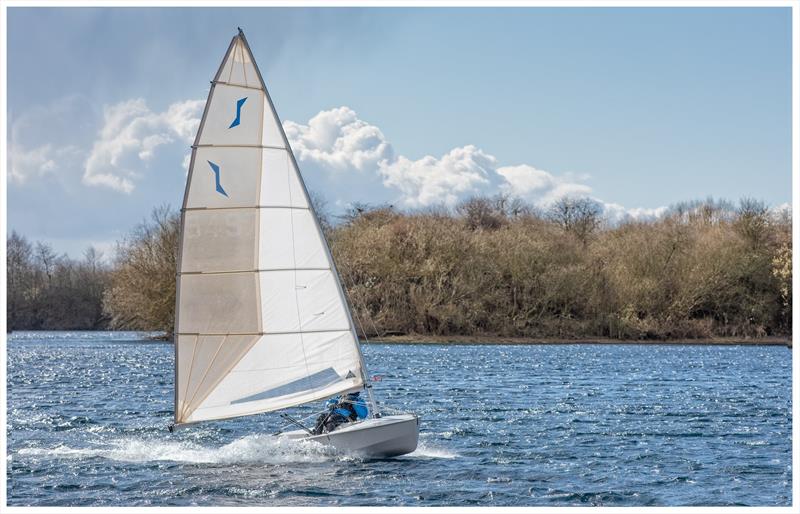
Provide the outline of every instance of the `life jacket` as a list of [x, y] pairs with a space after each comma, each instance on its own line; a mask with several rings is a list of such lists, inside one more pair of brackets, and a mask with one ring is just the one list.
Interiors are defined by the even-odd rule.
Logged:
[[351, 421], [355, 421], [358, 417], [354, 405], [350, 402], [345, 401], [337, 403], [334, 409], [334, 413], [341, 415]]
[[356, 407], [356, 403], [363, 403], [363, 400], [359, 397], [353, 400], [346, 397], [343, 400], [338, 402], [334, 407], [333, 412], [341, 415], [351, 421], [356, 421], [359, 417]]

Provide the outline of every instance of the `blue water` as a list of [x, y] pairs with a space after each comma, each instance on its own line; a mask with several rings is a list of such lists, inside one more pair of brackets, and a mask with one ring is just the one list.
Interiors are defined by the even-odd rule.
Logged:
[[411, 455], [377, 462], [333, 455], [315, 445], [289, 442], [267, 436], [281, 425], [275, 413], [195, 426], [170, 435], [165, 429], [172, 416], [172, 345], [143, 342], [141, 333], [15, 333], [8, 342], [8, 502], [13, 505], [532, 505], [791, 505], [791, 352], [784, 347], [617, 345], [513, 346], [365, 345], [366, 362], [383, 380], [374, 384], [384, 405], [422, 414], [420, 448]]

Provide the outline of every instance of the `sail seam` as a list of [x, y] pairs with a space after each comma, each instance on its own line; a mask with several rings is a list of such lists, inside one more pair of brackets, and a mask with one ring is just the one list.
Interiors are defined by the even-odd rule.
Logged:
[[210, 82], [213, 84], [217, 84], [224, 85], [231, 87], [235, 87], [254, 90], [261, 91], [263, 91], [263, 89], [259, 87], [256, 87], [238, 84], [233, 83], [224, 81], [215, 80]]
[[258, 205], [256, 206], [212, 207], [186, 207], [180, 210], [183, 211], [195, 211], [214, 210], [259, 209], [288, 209], [307, 210], [311, 210], [307, 207], [291, 206], [274, 206]]
[[254, 144], [211, 144], [207, 143], [205, 144], [201, 144], [191, 145], [191, 148], [243, 148], [266, 149], [270, 149], [274, 150], [287, 151], [286, 147], [281, 147], [272, 145]]
[[295, 331], [256, 332], [207, 333], [181, 333], [177, 335], [193, 335], [216, 336], [227, 336], [232, 335], [236, 336], [257, 335], [285, 335], [302, 334], [321, 333], [344, 332], [351, 332], [350, 328], [333, 328], [331, 329], [305, 330]]
[[[280, 370], [296, 368], [299, 366], [279, 366], [277, 367], [257, 368], [253, 368], [245, 370], [232, 370], [231, 373], [248, 373], [262, 371]], [[340, 357], [340, 358], [323, 361], [312, 361], [311, 364], [318, 364], [341, 363], [346, 363], [350, 361], [350, 357]]]
[[285, 271], [291, 271], [295, 270], [300, 271], [332, 271], [331, 268], [271, 268], [267, 269], [238, 270], [222, 271], [186, 271], [178, 272], [178, 275], [212, 275], [225, 274], [248, 273], [270, 272]]

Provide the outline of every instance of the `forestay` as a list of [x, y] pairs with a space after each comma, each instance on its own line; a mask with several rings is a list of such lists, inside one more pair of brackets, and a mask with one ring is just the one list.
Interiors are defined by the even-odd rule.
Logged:
[[330, 255], [287, 140], [242, 32], [232, 42], [212, 84], [193, 149], [183, 206], [176, 314], [176, 363], [175, 422], [182, 423], [225, 418], [275, 410], [363, 388], [362, 361], [352, 320]]

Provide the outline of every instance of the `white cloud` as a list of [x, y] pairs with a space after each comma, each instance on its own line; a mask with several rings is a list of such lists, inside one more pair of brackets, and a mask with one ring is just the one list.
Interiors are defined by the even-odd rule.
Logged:
[[626, 209], [626, 213], [631, 217], [636, 220], [655, 219], [660, 217], [668, 210], [668, 206], [661, 206], [656, 208], [643, 208], [639, 207], [635, 208], [630, 208]]
[[599, 201], [603, 207], [605, 217], [610, 223], [614, 224], [626, 221], [643, 221], [654, 220], [660, 217], [667, 211], [668, 207], [664, 206], [653, 208], [626, 208], [619, 204]]
[[189, 168], [191, 164], [191, 153], [187, 153], [184, 157], [182, 162], [182, 166], [186, 175], [188, 175]]
[[173, 103], [163, 112], [157, 113], [150, 110], [143, 99], [133, 99], [104, 108], [104, 124], [86, 161], [83, 182], [91, 186], [102, 186], [126, 193], [133, 191], [147, 164], [154, 156], [159, 147], [179, 140], [189, 144], [197, 129], [204, 102], [200, 100], [191, 100]]
[[91, 109], [80, 96], [70, 95], [46, 104], [31, 106], [16, 116], [9, 113], [9, 134], [7, 164], [9, 184], [23, 185], [41, 179], [56, 180], [64, 184], [74, 179], [74, 171], [79, 169], [85, 156], [84, 145], [76, 128], [85, 125]]
[[552, 188], [555, 182], [555, 178], [548, 172], [526, 165], [501, 167], [496, 171], [507, 181], [500, 187], [509, 193], [518, 196], [528, 196]]
[[[411, 208], [442, 204], [450, 206], [472, 195], [510, 194], [545, 208], [564, 196], [591, 196], [592, 188], [586, 184], [589, 175], [568, 173], [557, 174], [525, 164], [498, 167], [498, 158], [473, 145], [454, 148], [440, 157], [426, 156], [416, 160], [397, 153], [378, 127], [359, 118], [356, 112], [347, 106], [318, 112], [305, 124], [286, 120], [283, 125], [298, 160], [315, 166], [334, 181], [339, 190], [373, 187], [381, 190], [359, 191], [360, 198], [396, 194], [392, 201]], [[126, 193], [132, 192], [145, 175], [148, 165], [163, 147], [178, 142], [190, 144], [198, 128], [204, 100], [177, 101], [161, 112], [152, 111], [142, 99], [133, 99], [104, 107], [102, 125], [88, 152], [86, 143], [57, 146], [49, 143], [38, 147], [19, 145], [16, 134], [22, 126], [38, 127], [42, 121], [22, 118], [15, 123], [9, 147], [9, 182], [22, 184], [31, 178], [56, 174], [64, 167], [83, 168], [82, 182], [86, 185], [106, 187]], [[665, 207], [627, 209], [620, 205], [601, 201], [610, 220], [648, 219], [663, 215]], [[48, 108], [48, 113], [65, 111], [72, 118], [85, 109], [81, 99], [69, 99]], [[344, 205], [358, 198], [332, 198], [335, 205]], [[188, 172], [190, 154], [185, 154], [181, 166]]]
[[491, 184], [491, 175], [494, 171], [496, 159], [472, 145], [456, 148], [438, 159], [431, 156], [427, 156], [415, 161], [410, 160], [402, 156], [390, 163], [386, 161], [381, 163], [379, 172], [383, 178], [384, 185], [399, 189], [402, 195], [402, 202], [409, 207], [421, 207], [441, 203], [452, 205], [465, 196], [479, 193]]
[[27, 149], [13, 141], [9, 144], [8, 179], [10, 183], [22, 184], [31, 179], [38, 178], [57, 173], [62, 169], [71, 166], [83, 156], [81, 150], [74, 146], [55, 147], [51, 144], [47, 144], [31, 149]]
[[785, 217], [791, 218], [793, 209], [791, 203], [785, 202], [771, 208], [770, 210], [772, 217], [779, 219]]
[[571, 176], [556, 176], [549, 172], [526, 165], [499, 167], [496, 172], [506, 180], [500, 187], [502, 191], [512, 196], [523, 198], [541, 206], [547, 206], [564, 197], [588, 196], [591, 192], [591, 188], [587, 185], [569, 180]]
[[428, 156], [415, 160], [402, 155], [397, 155], [379, 128], [359, 118], [356, 112], [345, 106], [317, 113], [306, 125], [290, 121], [284, 121], [284, 128], [298, 159], [307, 164], [313, 164], [328, 172], [341, 176], [346, 173], [375, 173], [385, 187], [395, 191], [400, 195], [395, 200], [406, 207], [422, 207], [440, 203], [452, 205], [468, 196], [482, 194], [490, 195], [502, 192], [521, 197], [540, 205], [548, 205], [564, 196], [584, 196], [591, 193], [591, 187], [582, 183], [588, 176], [558, 175], [526, 165], [498, 167], [496, 157], [473, 145], [454, 148], [440, 157]]
[[[592, 190], [588, 185], [575, 181], [572, 174], [556, 176], [546, 171], [540, 170], [528, 165], [520, 165], [498, 168], [497, 172], [505, 178], [506, 182], [500, 186], [501, 190], [508, 194], [528, 200], [541, 207], [547, 208], [560, 199], [566, 197], [591, 197]], [[647, 208], [626, 208], [620, 204], [607, 202], [594, 198], [603, 208], [603, 212], [606, 219], [613, 224], [631, 220], [643, 221], [656, 219], [666, 212], [667, 207]], [[582, 175], [577, 177], [587, 179], [588, 175]]]
[[286, 120], [283, 125], [289, 140], [298, 159], [314, 161], [337, 171], [374, 171], [380, 162], [393, 158], [393, 151], [380, 129], [358, 118], [355, 112], [348, 107], [344, 106], [326, 111], [322, 111], [309, 120], [308, 126]]
[[194, 139], [199, 126], [200, 120], [203, 110], [205, 104], [205, 100], [199, 99], [197, 100], [190, 100], [174, 103], [169, 106], [166, 112], [161, 114], [167, 126], [184, 142], [191, 143]]

